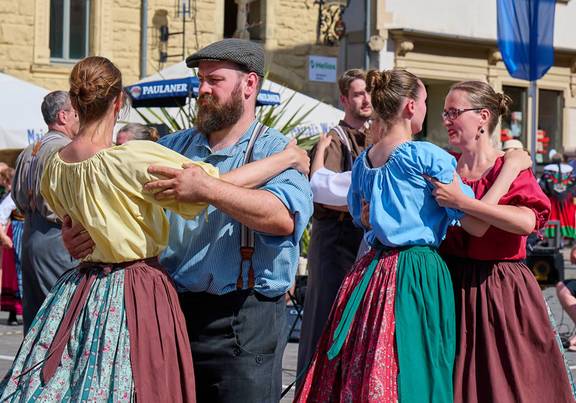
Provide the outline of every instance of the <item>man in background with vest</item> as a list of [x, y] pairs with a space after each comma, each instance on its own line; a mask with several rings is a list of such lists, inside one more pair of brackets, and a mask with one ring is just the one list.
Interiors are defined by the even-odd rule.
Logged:
[[[61, 225], [40, 194], [40, 182], [46, 162], [51, 155], [70, 142], [79, 130], [79, 119], [71, 104], [68, 93], [63, 91], [55, 91], [46, 95], [41, 106], [42, 114], [49, 130], [41, 139], [27, 147], [18, 157], [12, 189], [12, 196], [17, 207], [25, 216], [24, 230], [22, 240], [22, 274], [24, 330], [25, 334], [47, 295], [62, 273], [76, 266], [78, 262], [73, 259], [63, 245], [61, 233]], [[86, 233], [78, 239], [88, 240]]]
[[340, 100], [345, 112], [343, 120], [327, 134], [331, 137], [331, 142], [325, 152], [324, 168], [312, 173], [310, 180], [314, 199], [314, 210], [308, 256], [308, 276], [298, 354], [297, 374], [304, 372], [312, 358], [339, 288], [345, 275], [354, 262], [363, 234], [363, 230], [355, 227], [348, 211], [346, 198], [350, 181], [350, 172], [354, 161], [367, 145], [365, 131], [372, 114], [371, 95], [366, 91], [365, 72], [359, 69], [352, 69], [345, 72], [338, 80]]

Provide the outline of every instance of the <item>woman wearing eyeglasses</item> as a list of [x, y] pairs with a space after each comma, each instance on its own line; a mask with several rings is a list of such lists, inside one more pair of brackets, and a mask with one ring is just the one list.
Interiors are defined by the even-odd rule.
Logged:
[[550, 211], [550, 203], [539, 187], [530, 168], [521, 172], [496, 206], [479, 201], [493, 185], [504, 165], [504, 154], [494, 146], [492, 135], [501, 115], [507, 113], [511, 101], [509, 97], [495, 92], [487, 83], [475, 81], [455, 83], [445, 100], [443, 122], [448, 131], [449, 143], [461, 151], [456, 170], [466, 184], [474, 190], [476, 199], [466, 197], [458, 187], [436, 182], [435, 196], [440, 205], [460, 210], [484, 222], [485, 226], [478, 236], [472, 236], [459, 227], [450, 227], [441, 251], [451, 271], [455, 294], [458, 342], [454, 370], [454, 402], [574, 402], [572, 383], [548, 315], [548, 311], [540, 289], [530, 270], [523, 262], [526, 255], [526, 239], [529, 234], [544, 227]]

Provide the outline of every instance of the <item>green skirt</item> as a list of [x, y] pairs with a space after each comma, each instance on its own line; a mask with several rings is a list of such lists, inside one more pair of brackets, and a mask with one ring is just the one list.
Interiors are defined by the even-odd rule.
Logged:
[[435, 250], [429, 247], [413, 247], [399, 252], [397, 278], [397, 295], [395, 303], [396, 337], [399, 365], [399, 377], [398, 388], [401, 402], [453, 402], [453, 388], [452, 373], [455, 356], [456, 340], [455, 308], [453, 288], [450, 273], [445, 263]]

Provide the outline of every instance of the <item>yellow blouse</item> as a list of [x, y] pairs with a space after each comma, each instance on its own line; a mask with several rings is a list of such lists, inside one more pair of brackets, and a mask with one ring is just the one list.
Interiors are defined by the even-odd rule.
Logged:
[[[87, 160], [75, 163], [64, 162], [57, 153], [48, 161], [41, 183], [41, 192], [46, 201], [60, 218], [67, 214], [72, 218], [73, 222], [79, 222], [88, 231], [96, 246], [93, 253], [86, 257], [84, 261], [116, 263], [157, 256], [167, 245], [169, 230], [169, 223], [162, 208], [167, 208], [176, 212], [187, 219], [192, 219], [208, 206], [202, 203], [180, 203], [174, 200], [158, 201], [154, 199], [153, 194], [144, 192], [142, 185], [158, 178], [146, 172], [149, 165], [158, 165], [179, 168], [192, 161], [177, 153], [154, 142], [137, 140], [100, 151]], [[218, 177], [218, 169], [209, 164], [194, 161], [210, 175]]]

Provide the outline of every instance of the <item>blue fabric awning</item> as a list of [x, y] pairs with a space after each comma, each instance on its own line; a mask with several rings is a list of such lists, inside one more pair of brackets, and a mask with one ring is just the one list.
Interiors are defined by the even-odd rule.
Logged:
[[[141, 107], [177, 107], [186, 105], [188, 97], [198, 97], [199, 81], [197, 77], [185, 77], [187, 78], [174, 79], [146, 82], [136, 84], [126, 87], [126, 91], [130, 95], [132, 102], [132, 106], [136, 108]], [[279, 93], [266, 90], [261, 90], [257, 96], [257, 106], [273, 105], [277, 105], [281, 102]]]

